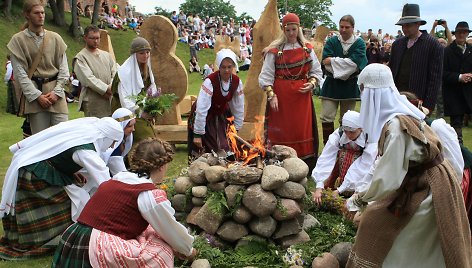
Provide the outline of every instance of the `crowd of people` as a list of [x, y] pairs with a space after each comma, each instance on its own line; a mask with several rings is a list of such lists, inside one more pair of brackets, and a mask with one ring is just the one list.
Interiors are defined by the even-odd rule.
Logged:
[[[315, 184], [312, 197], [314, 203], [321, 204], [323, 191], [330, 189], [346, 198], [346, 208], [358, 223], [357, 236], [346, 267], [472, 267], [471, 241], [472, 195], [470, 188], [471, 153], [463, 145], [462, 127], [465, 115], [472, 113], [472, 46], [466, 42], [471, 31], [466, 21], [459, 22], [449, 34], [446, 21], [434, 21], [433, 29], [441, 24], [446, 30], [445, 46], [437, 38], [418, 29], [427, 22], [421, 19], [418, 4], [406, 4], [397, 23], [402, 29], [397, 36], [368, 33], [355, 33], [355, 18], [348, 14], [339, 19], [339, 33], [331, 33], [326, 40], [321, 59], [317, 58], [309, 38], [305, 37], [298, 15], [289, 12], [281, 18], [282, 33], [263, 50], [263, 64], [258, 79], [259, 88], [267, 95], [264, 133], [267, 146], [284, 145], [291, 147], [308, 166]], [[155, 187], [162, 182], [174, 153], [171, 144], [156, 138], [149, 138], [146, 128], [151, 116], [140, 108], [134, 95], [158, 96], [160, 92], [153, 75], [150, 57], [151, 45], [145, 38], [137, 37], [131, 42], [129, 58], [119, 66], [107, 51], [99, 50], [100, 36], [98, 27], [91, 25], [84, 29], [85, 47], [72, 59], [73, 83], [80, 84], [79, 109], [84, 112], [85, 118], [68, 120], [67, 98], [64, 88], [70, 79], [65, 44], [60, 35], [44, 29], [44, 6], [41, 0], [25, 0], [23, 11], [26, 21], [24, 29], [13, 36], [7, 46], [9, 57], [5, 79], [10, 95], [14, 95], [15, 85], [23, 92], [19, 103], [9, 97], [8, 112], [25, 115], [33, 134], [9, 147], [13, 157], [5, 177], [0, 205], [4, 234], [0, 242], [0, 259], [22, 260], [55, 252], [53, 267], [86, 267], [143, 264], [148, 266], [173, 267], [175, 257], [192, 260], [198, 253], [193, 247], [194, 238], [174, 216], [174, 211], [164, 191]], [[239, 60], [234, 50], [224, 48], [216, 52], [215, 72], [210, 64], [200, 68], [197, 55], [190, 54], [189, 72], [203, 72], [204, 78], [197, 100], [192, 106], [188, 122], [188, 152], [191, 159], [204, 153], [230, 150], [226, 130], [232, 124], [238, 132], [243, 126], [245, 106], [243, 82], [236, 73]], [[198, 34], [213, 36], [220, 34], [239, 38], [242, 48], [252, 45], [250, 24], [243, 21], [236, 32], [234, 21], [224, 25], [219, 17], [202, 19], [195, 15], [173, 12], [171, 20], [179, 30], [179, 38], [195, 49]], [[440, 95], [444, 99], [444, 115], [450, 116], [450, 125], [442, 119], [430, 120]], [[320, 87], [321, 112], [314, 111], [313, 94]], [[324, 147], [319, 157], [318, 116], [321, 122]], [[117, 17], [120, 12], [117, 7], [110, 8], [104, 1], [103, 11]], [[188, 28], [196, 37], [184, 36]], [[360, 112], [353, 111], [360, 100]], [[133, 16], [128, 9], [125, 16]], [[335, 128], [337, 115], [339, 128]]]

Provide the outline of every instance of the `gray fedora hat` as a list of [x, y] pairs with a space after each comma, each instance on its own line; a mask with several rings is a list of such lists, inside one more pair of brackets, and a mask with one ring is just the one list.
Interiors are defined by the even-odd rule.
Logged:
[[396, 25], [401, 25], [409, 23], [421, 22], [421, 25], [425, 25], [426, 21], [421, 19], [420, 16], [419, 4], [405, 4], [403, 7], [402, 16], [398, 22], [397, 21]]

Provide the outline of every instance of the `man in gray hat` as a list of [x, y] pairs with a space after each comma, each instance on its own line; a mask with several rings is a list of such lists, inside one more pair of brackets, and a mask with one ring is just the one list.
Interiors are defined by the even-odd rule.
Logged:
[[442, 82], [443, 60], [443, 48], [436, 39], [418, 29], [427, 22], [420, 18], [419, 6], [416, 4], [405, 4], [403, 8], [402, 16], [396, 24], [401, 26], [404, 36], [398, 39], [393, 43], [389, 65], [394, 78], [395, 84], [399, 91], [406, 91], [414, 93], [419, 99], [423, 101], [423, 106], [427, 108], [431, 111], [435, 109], [437, 94]]
[[471, 31], [467, 22], [463, 21], [458, 23], [453, 33], [456, 38], [451, 45], [445, 48], [444, 57], [443, 91], [444, 107], [445, 115], [450, 116], [450, 123], [457, 133], [460, 143], [462, 143], [462, 128], [464, 119], [464, 115], [472, 113], [472, 46], [466, 43], [467, 37]]

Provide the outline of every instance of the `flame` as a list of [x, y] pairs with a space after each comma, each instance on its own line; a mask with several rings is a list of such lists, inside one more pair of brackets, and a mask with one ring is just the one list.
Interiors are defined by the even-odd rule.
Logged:
[[[236, 160], [244, 161], [244, 165], [248, 164], [250, 161], [260, 155], [264, 158], [266, 151], [264, 145], [264, 139], [261, 133], [263, 133], [263, 128], [264, 116], [256, 116], [257, 123], [251, 133], [255, 137], [252, 143], [247, 144], [238, 139], [237, 132], [235, 127], [233, 123], [234, 117], [227, 118], [230, 123], [227, 132], [228, 141], [230, 146], [230, 149], [234, 152]], [[239, 142], [241, 145], [237, 146]]]

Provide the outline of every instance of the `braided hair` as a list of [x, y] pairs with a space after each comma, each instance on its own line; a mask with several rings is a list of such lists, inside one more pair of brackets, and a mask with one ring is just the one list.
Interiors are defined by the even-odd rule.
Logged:
[[157, 169], [172, 161], [174, 153], [174, 149], [168, 142], [161, 140], [157, 138], [148, 138], [138, 143], [129, 154], [130, 170], [131, 171], [138, 174], [140, 176], [145, 176], [149, 177], [152, 170]]

